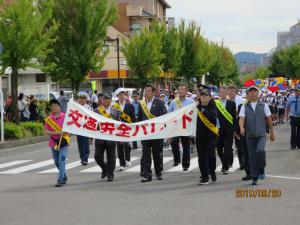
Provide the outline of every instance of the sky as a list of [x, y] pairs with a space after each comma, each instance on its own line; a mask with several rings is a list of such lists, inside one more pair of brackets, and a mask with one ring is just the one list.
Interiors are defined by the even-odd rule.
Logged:
[[201, 26], [202, 34], [208, 39], [219, 43], [223, 43], [235, 53], [242, 51], [247, 51], [259, 53], [264, 53], [268, 52], [277, 45], [277, 31], [288, 31], [290, 27], [297, 23], [300, 18], [300, 0], [166, 0], [173, 7], [167, 11], [167, 17], [175, 17], [176, 23], [179, 23], [182, 18], [187, 21], [194, 20]]

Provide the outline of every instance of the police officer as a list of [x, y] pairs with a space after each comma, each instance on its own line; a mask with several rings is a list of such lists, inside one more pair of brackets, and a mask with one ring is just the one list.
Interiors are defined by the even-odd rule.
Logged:
[[[190, 165], [190, 151], [191, 153], [190, 144], [190, 137], [188, 136], [183, 136], [181, 137], [176, 137], [172, 138], [171, 144], [173, 156], [174, 156], [174, 165], [172, 166], [178, 166], [179, 163], [181, 163], [179, 147], [179, 139], [180, 139], [183, 149], [182, 163], [183, 171], [188, 171], [188, 169]], [[178, 94], [179, 98], [174, 99], [171, 103], [168, 108], [168, 113], [172, 112], [193, 103], [194, 102], [192, 98], [187, 97], [187, 90], [188, 92], [186, 85], [180, 85], [178, 88]]]
[[[142, 151], [141, 170], [141, 174], [144, 178], [140, 182], [148, 182], [152, 181], [152, 175], [151, 164], [152, 162], [151, 157], [151, 153], [153, 154], [153, 158], [155, 171], [156, 176], [158, 180], [162, 180], [163, 162], [163, 139], [157, 139], [155, 140], [146, 140], [142, 141]], [[138, 116], [138, 121], [142, 121], [161, 116], [166, 113], [165, 107], [163, 102], [157, 98], [155, 96], [156, 89], [153, 86], [149, 85], [145, 87], [145, 99], [140, 101], [139, 105]]]
[[289, 117], [290, 119], [291, 130], [290, 147], [292, 149], [300, 149], [300, 84], [298, 84], [295, 88], [295, 94], [294, 96], [290, 96], [287, 103], [285, 115], [287, 121]]
[[210, 88], [207, 86], [199, 85], [200, 98], [198, 108], [197, 128], [196, 135], [196, 144], [198, 155], [198, 161], [201, 174], [200, 185], [205, 185], [210, 183], [210, 178], [214, 183], [217, 178], [215, 173], [216, 165], [216, 160], [215, 149], [218, 135], [217, 120], [217, 108], [215, 103], [211, 96]]
[[219, 97], [221, 98], [216, 100], [216, 105], [218, 109], [218, 119], [220, 123], [219, 137], [217, 143], [217, 149], [219, 157], [222, 163], [222, 172], [224, 175], [228, 174], [229, 167], [231, 159], [231, 155], [233, 154], [232, 150], [233, 140], [235, 130], [236, 118], [236, 105], [234, 101], [227, 99], [228, 92], [228, 88], [224, 86], [219, 88]]
[[[112, 141], [109, 141], [97, 139], [95, 141], [95, 153], [94, 157], [96, 162], [100, 167], [102, 170], [101, 178], [104, 179], [106, 176], [108, 182], [112, 182], [114, 178], [114, 172], [116, 164], [116, 142]], [[103, 97], [103, 105], [96, 109], [95, 112], [105, 117], [114, 119], [118, 121], [120, 120], [120, 112], [113, 107], [111, 105], [111, 95], [108, 93], [104, 93], [102, 99]], [[107, 158], [108, 159], [104, 160], [104, 156], [105, 152]]]
[[[113, 105], [114, 108], [120, 112], [120, 118], [122, 122], [129, 123], [134, 123], [135, 121], [134, 109], [133, 105], [125, 100], [125, 92], [124, 88], [118, 88], [115, 92], [116, 96], [118, 97], [118, 101], [114, 104]], [[129, 142], [118, 142], [117, 147], [118, 156], [120, 164], [120, 171], [124, 171], [126, 168], [126, 166], [130, 166], [131, 164], [131, 159], [130, 155], [131, 151], [131, 147]]]
[[247, 145], [248, 149], [249, 160], [251, 175], [253, 180], [252, 185], [258, 185], [258, 179], [264, 179], [265, 177], [266, 155], [265, 148], [267, 137], [267, 130], [269, 130], [270, 136], [270, 140], [273, 141], [275, 140], [275, 135], [273, 129], [273, 124], [270, 110], [267, 104], [263, 102], [258, 99], [259, 90], [256, 86], [252, 86], [247, 89], [247, 96], [248, 102], [242, 106], [239, 114], [240, 118], [239, 122], [240, 130], [241, 135], [246, 136]]

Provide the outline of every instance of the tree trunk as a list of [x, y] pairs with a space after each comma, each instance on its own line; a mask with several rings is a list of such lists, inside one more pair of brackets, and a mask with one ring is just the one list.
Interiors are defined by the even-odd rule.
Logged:
[[20, 121], [20, 111], [18, 105], [18, 69], [16, 67], [12, 67], [11, 78], [11, 86], [12, 104], [12, 109], [14, 113], [15, 121], [18, 125]]

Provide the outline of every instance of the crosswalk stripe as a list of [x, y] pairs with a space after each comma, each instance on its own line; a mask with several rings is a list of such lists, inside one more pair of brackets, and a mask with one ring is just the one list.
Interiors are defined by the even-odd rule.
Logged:
[[[88, 169], [81, 171], [79, 172], [82, 173], [97, 173], [102, 172], [101, 168], [99, 166], [96, 166], [92, 167]], [[134, 161], [139, 158], [136, 157], [132, 157], [131, 160], [132, 163]], [[117, 160], [116, 165], [116, 167], [119, 167], [120, 166], [119, 161], [120, 160]]]
[[185, 173], [193, 170], [197, 168], [198, 168], [198, 159], [197, 157], [190, 160], [190, 166], [188, 171], [183, 171], [183, 170], [182, 166], [177, 166], [170, 169], [165, 172], [183, 172]]
[[[66, 166], [66, 170], [67, 170], [78, 167], [81, 165], [81, 161], [76, 161], [72, 163], [68, 163]], [[58, 171], [58, 170], [55, 166], [54, 168], [46, 170], [39, 172], [40, 174], [44, 174], [57, 173]], [[89, 160], [87, 160], [91, 163], [94, 162], [94, 158], [89, 158]]]
[[[231, 168], [229, 168], [229, 172], [233, 172], [237, 170], [239, 168], [239, 164], [238, 157], [234, 157], [234, 159], [233, 164]], [[223, 165], [221, 165], [217, 167], [215, 171], [216, 172], [221, 172], [222, 166]]]
[[1, 172], [0, 173], [1, 174], [18, 174], [29, 171], [43, 167], [53, 164], [53, 160], [51, 159], [52, 160], [48, 160], [32, 164], [20, 167], [14, 169], [8, 170]]
[[232, 166], [229, 170], [229, 172], [232, 172], [236, 171], [239, 167], [239, 162], [238, 157], [234, 157], [233, 165]]
[[25, 162], [30, 162], [33, 160], [18, 160], [14, 161], [6, 163], [0, 164], [0, 169], [6, 168], [8, 167], [17, 165], [27, 163]]
[[[140, 166], [140, 165], [133, 167], [125, 171], [128, 172], [140, 172], [141, 167]], [[174, 158], [172, 157], [164, 157], [163, 160], [163, 164], [164, 164], [172, 160]], [[152, 168], [151, 166], [152, 170], [154, 168], [154, 164], [152, 160]]]

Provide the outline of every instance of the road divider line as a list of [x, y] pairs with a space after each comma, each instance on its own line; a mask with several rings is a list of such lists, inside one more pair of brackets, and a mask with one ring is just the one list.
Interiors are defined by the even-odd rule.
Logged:
[[275, 178], [287, 179], [296, 180], [300, 180], [300, 178], [296, 177], [282, 176], [270, 175], [266, 175], [266, 177]]

